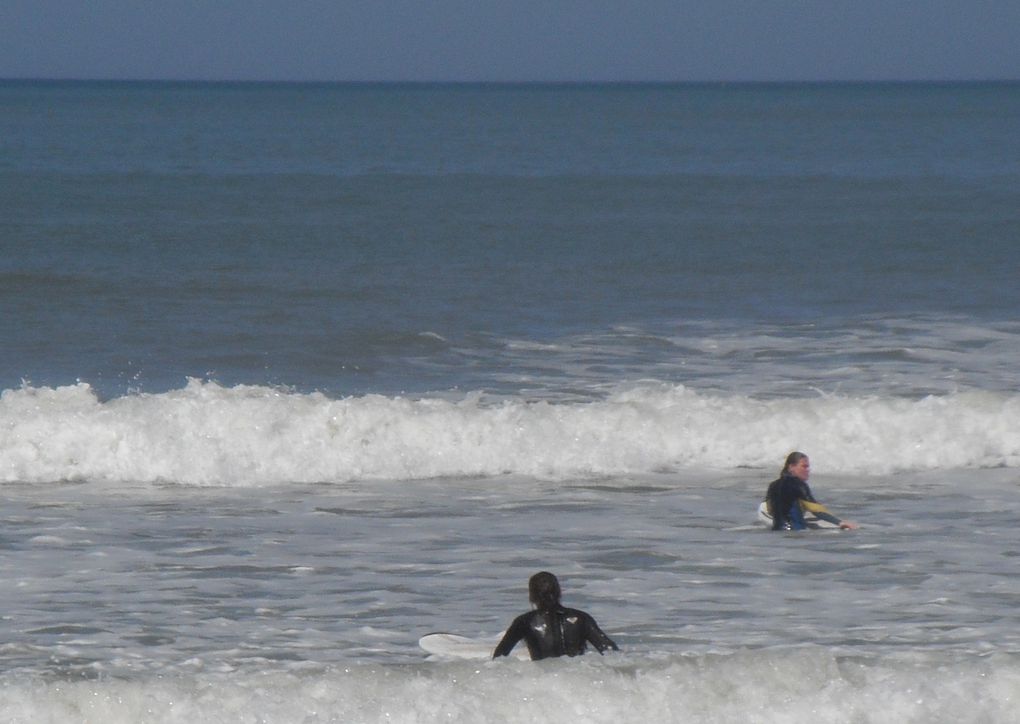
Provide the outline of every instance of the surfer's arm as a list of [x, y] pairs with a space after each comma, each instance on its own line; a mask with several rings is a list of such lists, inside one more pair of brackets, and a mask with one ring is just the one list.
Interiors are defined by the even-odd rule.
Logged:
[[606, 649], [619, 650], [619, 648], [614, 641], [603, 632], [592, 617], [589, 614], [586, 618], [586, 640], [602, 654]]
[[812, 513], [818, 518], [826, 521], [845, 529], [857, 529], [857, 524], [850, 521], [843, 520], [834, 515], [823, 505], [814, 501], [810, 501], [802, 499], [799, 502], [801, 509]]
[[519, 616], [510, 626], [497, 646], [493, 654], [493, 658], [508, 656], [516, 644], [524, 638], [524, 626]]
[[819, 519], [827, 521], [836, 525], [840, 525], [842, 521], [834, 515], [823, 505], [812, 500], [800, 499], [799, 502], [802, 511], [813, 513]]

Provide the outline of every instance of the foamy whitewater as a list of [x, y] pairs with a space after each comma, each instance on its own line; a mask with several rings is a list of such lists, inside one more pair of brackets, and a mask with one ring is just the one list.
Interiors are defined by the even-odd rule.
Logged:
[[262, 387], [240, 386], [229, 388], [192, 379], [183, 389], [160, 394], [136, 394], [101, 402], [86, 383], [57, 388], [7, 390], [0, 397], [0, 417], [8, 433], [0, 450], [4, 482], [173, 483], [190, 486], [260, 487], [305, 482], [337, 483], [520, 475], [556, 481], [702, 469], [762, 468], [774, 463], [775, 450], [796, 441], [825, 462], [823, 469], [867, 475], [952, 468], [1017, 467], [1020, 463], [1020, 395], [974, 391], [912, 399], [819, 395], [813, 398], [761, 399], [700, 394], [681, 385], [641, 383], [610, 393], [601, 401], [561, 403], [515, 399], [488, 402], [476, 394], [457, 400], [367, 396], [332, 399], [320, 393], [300, 394]]
[[[1015, 722], [1020, 694], [1020, 589], [1016, 582], [1020, 504], [1020, 244], [1020, 85], [783, 86], [380, 86], [0, 83], [0, 381], [0, 722], [478, 722]], [[567, 604], [590, 611], [622, 651], [540, 662], [429, 658], [416, 641], [442, 630], [494, 641], [527, 605], [527, 577], [543, 568], [559, 575]], [[755, 521], [755, 508], [790, 450], [810, 454], [815, 495], [859, 530], [774, 534]]]

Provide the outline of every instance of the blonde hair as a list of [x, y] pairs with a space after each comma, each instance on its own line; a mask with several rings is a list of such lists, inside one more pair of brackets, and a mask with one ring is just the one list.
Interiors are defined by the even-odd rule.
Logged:
[[790, 467], [797, 464], [803, 459], [807, 458], [808, 456], [801, 452], [794, 451], [788, 455], [781, 471], [781, 477], [787, 474]]

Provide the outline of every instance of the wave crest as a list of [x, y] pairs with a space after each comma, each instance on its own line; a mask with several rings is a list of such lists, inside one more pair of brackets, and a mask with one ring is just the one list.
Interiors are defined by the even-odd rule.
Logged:
[[620, 388], [601, 401], [568, 404], [514, 399], [491, 402], [476, 394], [457, 399], [385, 397], [378, 395], [333, 399], [319, 393], [299, 394], [262, 386], [226, 386], [192, 379], [183, 388], [160, 394], [132, 394], [101, 402], [88, 384], [7, 390], [0, 396], [0, 478], [8, 483], [71, 480], [143, 482], [249, 487], [296, 482], [343, 482], [378, 479], [415, 479], [519, 474], [548, 479], [637, 474], [692, 469], [777, 468], [788, 451], [799, 448], [811, 454], [816, 472], [878, 474], [903, 471], [1020, 465], [1020, 397], [1001, 393], [967, 392], [917, 399], [829, 396], [761, 400], [744, 396], [712, 396], [681, 386], [648, 383]]

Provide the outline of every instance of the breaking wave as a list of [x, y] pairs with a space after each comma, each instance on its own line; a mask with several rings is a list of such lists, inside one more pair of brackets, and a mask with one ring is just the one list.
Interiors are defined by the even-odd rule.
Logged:
[[959, 468], [1020, 466], [1020, 396], [995, 392], [966, 392], [915, 399], [822, 395], [811, 398], [762, 399], [699, 393], [683, 386], [654, 383], [623, 386], [599, 401], [556, 403], [515, 398], [495, 400], [468, 394], [459, 399], [364, 396], [333, 399], [319, 393], [301, 394], [263, 386], [224, 387], [214, 382], [191, 380], [183, 388], [159, 394], [137, 393], [102, 401], [88, 384], [10, 389], [0, 394], [0, 480], [7, 482], [88, 481], [170, 482], [183, 485], [251, 487], [292, 483], [521, 475], [553, 480], [699, 469], [772, 468], [793, 448], [810, 452], [817, 472], [873, 474]]

